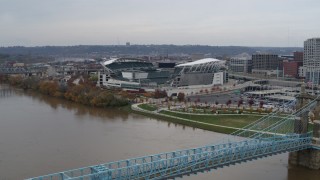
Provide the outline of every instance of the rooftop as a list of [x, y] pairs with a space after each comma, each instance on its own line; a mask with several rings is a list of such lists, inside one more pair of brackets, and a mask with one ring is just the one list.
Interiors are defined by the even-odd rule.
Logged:
[[175, 67], [179, 67], [190, 66], [204, 64], [209, 63], [220, 62], [224, 62], [224, 61], [212, 58], [204, 58], [206, 59], [202, 59], [191, 62], [180, 64]]
[[103, 61], [103, 65], [109, 65], [115, 62], [145, 62], [144, 60], [135, 58], [115, 58], [108, 60], [104, 62]]

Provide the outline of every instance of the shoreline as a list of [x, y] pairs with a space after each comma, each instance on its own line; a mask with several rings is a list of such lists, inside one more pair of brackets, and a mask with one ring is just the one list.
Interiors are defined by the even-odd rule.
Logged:
[[188, 126], [189, 127], [201, 129], [219, 133], [228, 134], [240, 129], [242, 128], [214, 124], [196, 121], [165, 114], [157, 113], [150, 111], [142, 109], [137, 106], [139, 104], [129, 104], [122, 106], [99, 107], [97, 107], [77, 102], [71, 101], [67, 99], [53, 96], [46, 94], [40, 92], [32, 89], [25, 89], [10, 85], [11, 84], [4, 83], [0, 83], [6, 85], [13, 87], [18, 90], [25, 91], [47, 96], [52, 98], [56, 98], [62, 100], [63, 100], [81, 105], [89, 107], [100, 108], [109, 108], [107, 109], [115, 108], [121, 110], [127, 111], [129, 113], [133, 113], [145, 116], [146, 117], [154, 118], [158, 120], [175, 123], [182, 125]]
[[155, 118], [157, 119], [175, 123], [188, 126], [193, 128], [197, 128], [214, 132], [226, 134], [229, 134], [242, 128], [228, 126], [222, 125], [214, 124], [203, 122], [187, 119], [183, 118], [155, 112], [146, 110], [143, 109], [138, 107], [139, 104], [133, 104], [128, 108], [130, 108], [130, 112], [146, 116], [147, 117]]

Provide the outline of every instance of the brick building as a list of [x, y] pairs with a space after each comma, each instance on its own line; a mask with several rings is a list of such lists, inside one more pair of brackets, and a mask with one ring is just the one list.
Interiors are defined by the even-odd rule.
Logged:
[[294, 61], [303, 61], [303, 52], [299, 52], [298, 51], [294, 52]]
[[289, 77], [297, 78], [299, 75], [299, 67], [303, 65], [302, 61], [284, 61], [283, 64], [283, 70], [284, 76]]

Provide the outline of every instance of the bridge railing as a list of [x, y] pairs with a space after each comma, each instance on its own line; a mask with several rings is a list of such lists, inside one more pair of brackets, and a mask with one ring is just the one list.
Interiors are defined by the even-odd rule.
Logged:
[[[180, 176], [184, 174], [188, 174], [204, 170], [209, 170], [212, 168], [216, 168], [249, 160], [287, 151], [294, 151], [304, 149], [309, 147], [310, 142], [310, 138], [307, 136], [301, 136], [294, 135], [287, 137], [276, 137], [276, 139], [268, 139], [254, 140], [238, 142], [236, 146], [227, 147], [215, 150], [216, 151], [203, 152], [199, 154], [195, 154], [188, 156], [182, 156], [167, 160], [165, 159], [160, 160], [157, 162], [146, 164], [154, 167], [155, 168], [147, 172], [143, 171], [137, 171], [129, 176], [125, 174], [117, 173], [113, 174], [110, 178], [115, 179], [141, 179], [139, 178], [146, 179], [163, 179], [171, 177]], [[134, 167], [127, 167], [120, 170], [126, 172], [128, 168], [132, 170], [129, 172], [134, 172], [135, 169], [143, 168], [144, 165], [137, 165]], [[167, 165], [169, 162], [169, 166]], [[111, 171], [111, 173], [115, 171]]]

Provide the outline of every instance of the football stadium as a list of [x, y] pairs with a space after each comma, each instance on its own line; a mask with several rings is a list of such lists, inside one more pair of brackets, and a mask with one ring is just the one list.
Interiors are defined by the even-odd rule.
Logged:
[[133, 58], [116, 58], [103, 62], [103, 66], [105, 67], [105, 72], [99, 74], [99, 85], [118, 87], [125, 88], [139, 88], [142, 86], [154, 87], [155, 86], [166, 83], [168, 80], [170, 75], [169, 71], [158, 69], [150, 62], [145, 61], [141, 59]]
[[105, 61], [102, 65], [106, 68], [104, 72], [99, 73], [98, 85], [102, 86], [113, 87], [136, 89], [143, 87], [156, 87], [160, 85], [165, 85], [175, 87], [202, 85], [222, 85], [228, 81], [228, 76], [225, 70], [225, 61], [212, 58], [207, 58], [195, 61], [179, 64], [174, 67], [173, 73], [165, 68], [157, 68], [150, 62], [141, 59], [133, 58], [115, 58]]
[[206, 59], [201, 59], [196, 61], [180, 64], [175, 67], [174, 76], [172, 81], [171, 86], [176, 87], [188, 86], [199, 85], [222, 85], [227, 82], [228, 82], [228, 73], [227, 75], [225, 65], [225, 61], [220, 60], [212, 58], [204, 58]]

